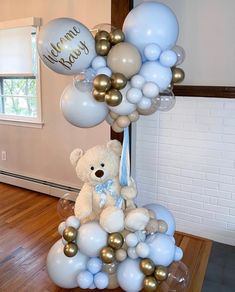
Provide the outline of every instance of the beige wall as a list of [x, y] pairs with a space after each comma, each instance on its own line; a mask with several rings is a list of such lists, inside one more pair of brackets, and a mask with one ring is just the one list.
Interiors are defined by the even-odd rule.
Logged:
[[[235, 39], [234, 35], [235, 27], [235, 19], [234, 15], [235, 7], [235, 0], [224, 0], [226, 1], [217, 0], [155, 0], [165, 4], [172, 8], [178, 18], [180, 31], [178, 42], [186, 51], [186, 58], [184, 63], [180, 66], [185, 70], [186, 76], [183, 84], [192, 85], [231, 86], [235, 86], [235, 76], [234, 72], [235, 60]], [[134, 0], [135, 6], [144, 0]]]
[[[79, 184], [73, 169], [69, 162], [69, 154], [74, 148], [79, 147], [86, 149], [100, 143], [105, 143], [109, 138], [109, 126], [105, 123], [91, 129], [80, 129], [73, 126], [66, 122], [62, 115], [59, 105], [60, 96], [63, 90], [68, 83], [72, 81], [72, 77], [65, 77], [57, 74], [51, 71], [42, 64], [41, 69], [42, 101], [44, 127], [40, 129], [2, 125], [0, 123], [0, 154], [2, 150], [7, 151], [7, 161], [0, 160], [0, 169], [14, 172], [67, 185], [75, 186]], [[0, 17], [0, 21], [4, 21], [19, 18], [23, 18], [32, 16], [41, 18], [44, 25], [51, 19], [59, 17], [69, 17], [74, 18], [80, 21], [90, 28], [99, 23], [110, 23], [111, 15], [111, 0], [105, 0], [94, 1], [90, 0], [1, 0]]]

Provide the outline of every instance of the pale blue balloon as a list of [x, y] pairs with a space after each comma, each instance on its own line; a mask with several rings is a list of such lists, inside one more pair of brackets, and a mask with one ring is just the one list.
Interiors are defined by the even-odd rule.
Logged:
[[143, 95], [141, 90], [139, 88], [135, 88], [134, 87], [130, 88], [127, 92], [127, 93], [126, 97], [129, 102], [134, 104], [139, 103]]
[[109, 283], [109, 278], [107, 274], [108, 273], [101, 272], [97, 273], [94, 277], [94, 282], [95, 286], [99, 289], [103, 289], [107, 288], [107, 287]]
[[157, 219], [159, 220], [159, 219], [163, 220], [167, 223], [168, 227], [168, 229], [166, 233], [165, 234], [172, 236], [173, 236], [176, 228], [175, 220], [174, 217], [170, 211], [165, 207], [161, 205], [157, 204], [148, 204], [143, 207], [153, 211], [154, 212]]
[[145, 258], [149, 257], [150, 249], [147, 243], [143, 242], [141, 242], [137, 245], [136, 249], [136, 253], [139, 257], [144, 258]]
[[172, 78], [172, 73], [171, 69], [162, 65], [157, 61], [158, 62], [147, 62], [143, 64], [139, 73], [141, 75], [145, 78], [145, 80], [149, 82], [149, 81], [153, 82], [157, 84], [160, 90], [160, 91], [164, 91], [168, 86], [171, 82]]
[[144, 96], [138, 104], [138, 108], [142, 110], [146, 110], [150, 109], [150, 108], [152, 104], [152, 103], [150, 99]]
[[172, 50], [165, 50], [160, 56], [160, 62], [162, 65], [167, 67], [171, 67], [175, 65], [177, 61], [177, 57], [176, 53]]
[[180, 261], [183, 257], [183, 251], [180, 247], [176, 247], [175, 251], [175, 255], [174, 260], [176, 261]]
[[130, 43], [137, 47], [141, 53], [143, 58], [144, 48], [148, 45], [153, 43], [159, 45], [162, 50], [170, 49], [175, 45], [178, 37], [179, 28], [177, 19], [175, 15], [171, 9], [167, 6], [163, 4], [155, 2], [144, 2], [139, 5], [130, 11], [125, 20], [123, 26], [123, 30], [125, 34], [125, 40]]
[[139, 257], [137, 253], [136, 252], [136, 247], [130, 247], [127, 249], [127, 253], [129, 257], [129, 258], [133, 259], [137, 259]]
[[174, 261], [175, 255], [175, 245], [169, 236], [165, 234], [158, 233], [148, 237], [146, 240], [146, 242], [149, 246], [150, 249], [149, 256], [156, 266], [157, 265], [167, 266], [169, 265]]
[[139, 241], [137, 235], [134, 233], [130, 233], [126, 236], [125, 241], [125, 242], [128, 247], [135, 247], [138, 243]]
[[102, 67], [106, 67], [106, 59], [104, 57], [100, 56], [96, 56], [93, 60], [92, 63], [92, 67], [95, 71], [96, 70]]
[[103, 74], [108, 76], [111, 77], [112, 73], [111, 69], [107, 67], [103, 67], [99, 68], [96, 72], [96, 76], [97, 75]]
[[139, 265], [140, 261], [139, 259], [133, 259], [127, 258], [127, 259], [120, 263], [117, 270], [117, 276], [118, 282], [120, 286], [124, 291], [133, 292], [141, 291], [143, 287], [144, 274], [140, 271]]
[[88, 271], [82, 271], [78, 274], [77, 278], [77, 282], [80, 288], [84, 289], [88, 289], [93, 283], [93, 277], [92, 273], [91, 273]]
[[81, 271], [86, 269], [87, 262], [89, 258], [83, 254], [79, 251], [75, 256], [69, 257], [65, 256], [64, 251], [64, 246], [61, 239], [52, 246], [48, 254], [47, 259], [47, 269], [49, 276], [54, 283], [59, 286], [63, 288], [73, 288], [77, 287], [77, 276]]
[[92, 273], [93, 274], [95, 274], [101, 271], [102, 267], [102, 261], [98, 258], [92, 258], [88, 261], [87, 266], [88, 271]]
[[158, 59], [160, 55], [162, 50], [161, 49], [157, 44], [151, 44], [147, 45], [144, 49], [144, 54], [145, 58], [149, 61], [154, 61]]
[[134, 75], [131, 79], [131, 86], [135, 88], [142, 89], [143, 85], [144, 87], [145, 81], [144, 77], [138, 74]]
[[107, 245], [107, 234], [98, 223], [94, 221], [93, 221], [86, 223], [81, 225], [81, 226], [78, 231], [77, 242], [80, 251], [84, 254], [90, 257], [96, 257], [98, 256], [100, 251], [103, 247]]

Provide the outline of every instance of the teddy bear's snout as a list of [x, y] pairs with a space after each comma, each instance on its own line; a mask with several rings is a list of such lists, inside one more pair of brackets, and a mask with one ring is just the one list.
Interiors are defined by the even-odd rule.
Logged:
[[102, 170], [97, 170], [95, 173], [96, 177], [100, 178], [103, 177], [104, 173], [104, 171]]

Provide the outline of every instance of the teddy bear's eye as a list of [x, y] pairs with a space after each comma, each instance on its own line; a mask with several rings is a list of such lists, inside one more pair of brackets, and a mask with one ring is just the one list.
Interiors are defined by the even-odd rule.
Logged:
[[93, 165], [90, 169], [93, 171], [94, 169]]
[[101, 163], [101, 167], [104, 167], [106, 165], [103, 163]]

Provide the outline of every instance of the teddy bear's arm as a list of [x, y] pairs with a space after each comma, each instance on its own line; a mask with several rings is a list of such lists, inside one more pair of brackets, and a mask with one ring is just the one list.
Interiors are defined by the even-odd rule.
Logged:
[[75, 216], [77, 217], [81, 220], [82, 220], [89, 216], [92, 212], [92, 187], [86, 184], [84, 184], [76, 200], [75, 205], [75, 210], [74, 208]]

